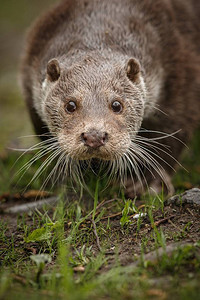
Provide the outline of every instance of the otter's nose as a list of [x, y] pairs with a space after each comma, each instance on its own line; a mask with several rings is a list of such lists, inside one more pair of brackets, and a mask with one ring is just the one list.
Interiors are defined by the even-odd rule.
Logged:
[[99, 132], [95, 130], [90, 130], [92, 131], [85, 132], [81, 134], [81, 138], [84, 144], [89, 147], [95, 149], [99, 148], [99, 147], [104, 145], [106, 143], [108, 138], [108, 134], [105, 132]]

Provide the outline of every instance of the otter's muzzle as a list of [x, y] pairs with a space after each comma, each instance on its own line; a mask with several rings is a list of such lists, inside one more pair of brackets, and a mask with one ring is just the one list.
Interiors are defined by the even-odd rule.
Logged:
[[87, 132], [85, 132], [81, 134], [81, 139], [85, 146], [87, 146], [93, 149], [96, 149], [102, 146], [104, 146], [108, 139], [108, 133], [106, 132], [100, 132], [94, 129], [91, 130]]

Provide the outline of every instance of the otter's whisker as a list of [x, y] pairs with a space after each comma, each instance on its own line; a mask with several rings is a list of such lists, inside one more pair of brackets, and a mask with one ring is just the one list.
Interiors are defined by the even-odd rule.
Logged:
[[[144, 129], [141, 129], [137, 132], [140, 133], [148, 133], [161, 134], [161, 136], [157, 137], [150, 137], [146, 139], [151, 140], [161, 140], [167, 138], [172, 138], [176, 140], [182, 144], [186, 147], [188, 146], [182, 141], [182, 140], [175, 136], [177, 133], [181, 132], [181, 129], [178, 130], [172, 133], [167, 133], [160, 131]], [[143, 137], [141, 138], [147, 138], [145, 137], [141, 136]], [[136, 137], [140, 137], [139, 135]], [[134, 135], [133, 138], [135, 138]]]
[[50, 155], [42, 164], [38, 169], [31, 180], [28, 185], [29, 185], [36, 179], [41, 175], [41, 173], [45, 171], [46, 169], [53, 161], [59, 154], [60, 156], [61, 151], [62, 150], [58, 149]]
[[50, 141], [46, 140], [48, 141], [43, 141], [36, 144], [32, 146], [27, 149], [23, 149], [9, 148], [10, 149], [14, 151], [18, 151], [23, 152], [17, 159], [13, 165], [12, 168], [13, 168], [20, 159], [26, 154], [30, 152], [34, 152], [32, 151], [43, 149], [45, 146], [48, 147], [48, 144], [53, 142], [54, 141], [58, 141], [54, 138], [50, 139]]
[[[138, 148], [137, 151], [137, 155], [138, 155], [142, 158], [144, 166], [146, 167], [146, 163], [153, 168], [160, 177], [165, 183], [167, 185], [164, 174], [164, 169], [159, 162], [158, 162], [146, 151], [144, 149]], [[134, 148], [130, 149], [134, 152], [135, 150]]]
[[58, 167], [65, 156], [65, 153], [62, 153], [62, 154], [57, 161], [55, 165], [47, 177], [42, 185], [41, 189], [45, 189], [46, 185], [47, 185], [51, 178], [52, 177], [53, 177], [52, 182], [52, 188], [53, 188], [55, 184], [59, 179], [59, 173], [57, 178], [55, 181], [55, 175]]
[[[152, 153], [156, 156], [157, 156], [154, 151], [153, 153], [149, 148], [151, 148], [157, 151], [157, 152], [162, 151], [160, 152], [164, 153], [173, 160], [181, 167], [183, 168], [183, 167], [178, 160], [177, 160], [168, 152], [160, 147], [156, 145], [155, 145], [150, 144], [149, 146], [148, 142], [144, 142], [138, 139], [137, 141], [136, 141], [139, 146], [143, 149], [144, 149], [150, 153]], [[139, 144], [142, 144], [148, 146], [148, 148], [145, 147]], [[160, 157], [159, 155], [158, 157]]]
[[[137, 144], [137, 146], [141, 153], [142, 152], [144, 154], [146, 153], [147, 155], [147, 152], [153, 161], [153, 156], [157, 157], [157, 158], [163, 162], [168, 166], [175, 172], [175, 170], [167, 161], [154, 151], [153, 153], [149, 148], [144, 148], [146, 147]], [[173, 159], [178, 163], [170, 154], [163, 150], [163, 152]], [[154, 160], [158, 163], [155, 159]], [[161, 148], [160, 150], [162, 150]]]
[[[130, 165], [129, 171], [129, 173], [131, 169], [133, 169], [135, 173], [135, 174], [137, 177], [142, 188], [143, 190], [143, 182], [141, 176], [141, 175], [145, 178], [143, 173], [133, 154], [134, 153], [129, 152], [129, 155], [126, 152], [125, 156]], [[131, 157], [129, 157], [130, 154]]]
[[125, 187], [125, 183], [127, 182], [127, 161], [125, 157], [123, 156], [122, 155], [121, 160], [122, 169], [120, 181], [123, 187]]
[[48, 147], [48, 146], [44, 148], [42, 148], [42, 150], [38, 152], [26, 163], [21, 167], [17, 173], [17, 175], [18, 175], [25, 170], [27, 171], [33, 164], [34, 163], [39, 159], [46, 155], [50, 152], [54, 151], [57, 146], [56, 144], [51, 145], [53, 146]]

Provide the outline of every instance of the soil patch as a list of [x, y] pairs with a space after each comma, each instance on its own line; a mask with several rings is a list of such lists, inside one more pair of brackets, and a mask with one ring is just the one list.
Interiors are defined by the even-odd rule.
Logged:
[[[131, 217], [128, 226], [122, 227], [120, 223], [121, 216], [116, 214], [116, 216], [109, 219], [103, 217], [100, 221], [96, 223], [98, 233], [102, 249], [106, 249], [105, 252], [108, 259], [107, 266], [103, 269], [110, 269], [116, 260], [116, 254], [121, 265], [128, 265], [140, 257], [142, 253], [148, 253], [155, 250], [155, 247], [161, 247], [170, 245], [178, 243], [191, 243], [193, 244], [200, 240], [200, 206], [186, 203], [181, 205], [174, 205], [173, 203], [155, 211], [152, 211], [152, 216], [149, 212], [143, 213], [143, 217], [137, 218]], [[18, 225], [20, 218], [24, 217], [24, 221], [30, 232], [37, 228], [37, 221], [32, 219], [32, 214], [23, 214], [23, 216], [18, 216], [14, 214], [2, 214], [0, 219], [7, 223], [7, 229], [5, 234], [8, 239], [13, 239], [14, 247], [27, 255], [27, 249], [31, 252], [38, 253], [40, 245], [37, 243], [24, 244], [24, 232]], [[89, 246], [92, 246], [93, 252], [97, 254], [99, 251], [96, 238], [94, 233], [91, 229], [92, 225], [90, 220], [87, 220], [81, 224], [85, 232], [90, 231]], [[70, 231], [70, 219], [65, 228], [65, 234], [67, 238]], [[0, 244], [1, 255], [5, 255], [6, 245]], [[52, 209], [47, 213], [51, 216], [54, 212], [54, 209]], [[26, 199], [18, 199], [20, 205]], [[99, 227], [100, 223], [103, 233], [99, 233]], [[76, 245], [77, 249], [81, 248], [77, 241]], [[8, 206], [11, 206], [11, 200], [8, 200]], [[4, 209], [6, 205], [4, 202]]]

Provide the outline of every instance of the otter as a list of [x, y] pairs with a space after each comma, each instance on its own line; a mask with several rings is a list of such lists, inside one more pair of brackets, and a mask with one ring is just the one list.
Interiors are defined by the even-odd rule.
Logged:
[[111, 172], [117, 173], [126, 186], [130, 197], [135, 195], [137, 183], [133, 182], [137, 176], [140, 187], [146, 182], [147, 186], [162, 187], [163, 181], [169, 190], [172, 189], [170, 179], [177, 166], [181, 152], [190, 139], [193, 131], [200, 123], [200, 28], [199, 24], [200, 4], [193, 0], [63, 0], [37, 20], [28, 32], [26, 45], [23, 56], [21, 81], [24, 95], [36, 133], [43, 139], [51, 142], [47, 143], [47, 151], [55, 142], [59, 161], [70, 165], [70, 169], [73, 174], [73, 163], [95, 160], [107, 162]]

